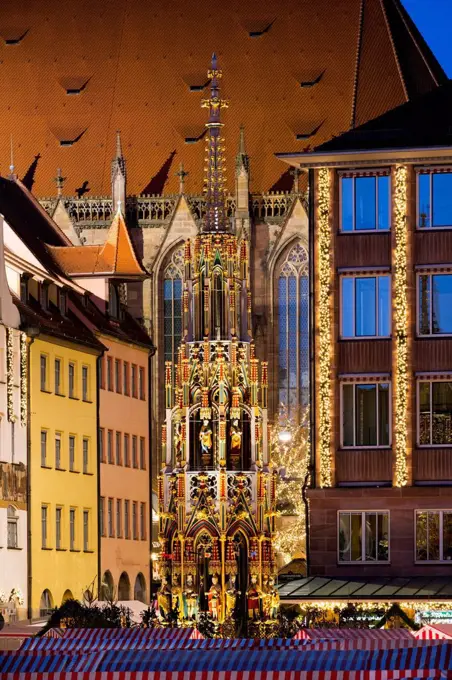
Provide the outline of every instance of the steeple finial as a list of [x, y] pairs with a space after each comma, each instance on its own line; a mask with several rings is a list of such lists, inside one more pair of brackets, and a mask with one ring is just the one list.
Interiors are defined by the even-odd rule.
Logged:
[[245, 129], [243, 123], [240, 127], [239, 147], [236, 158], [236, 169], [239, 170], [243, 167], [248, 173], [249, 169], [249, 160], [248, 156], [246, 152], [245, 141]]
[[62, 196], [64, 185], [65, 179], [67, 178], [62, 176], [62, 172], [61, 168], [57, 168], [57, 174], [54, 180], [56, 184], [57, 192], [57, 196], [60, 197]]
[[111, 163], [111, 176], [112, 196], [113, 206], [117, 206], [119, 200], [125, 208], [126, 202], [126, 162], [123, 154], [121, 140], [121, 134], [118, 129], [116, 132], [116, 154]]
[[176, 175], [179, 179], [179, 194], [181, 195], [185, 193], [185, 179], [189, 174], [184, 168], [183, 162], [180, 163], [180, 168]]
[[119, 159], [123, 159], [123, 155], [121, 141], [121, 134], [120, 130], [116, 130], [116, 157]]
[[202, 101], [201, 107], [209, 109], [209, 117], [206, 125], [208, 133], [206, 140], [206, 170], [204, 190], [206, 194], [206, 214], [203, 229], [206, 232], [227, 230], [227, 221], [225, 205], [224, 152], [223, 139], [220, 134], [223, 124], [220, 119], [220, 110], [228, 106], [228, 102], [220, 98], [219, 81], [222, 76], [222, 71], [218, 67], [215, 52], [212, 56], [211, 67], [207, 73], [210, 80], [210, 98]]

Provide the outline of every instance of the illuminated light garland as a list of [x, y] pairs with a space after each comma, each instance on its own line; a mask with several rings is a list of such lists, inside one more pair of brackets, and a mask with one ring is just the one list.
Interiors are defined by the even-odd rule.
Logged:
[[6, 364], [7, 392], [7, 418], [9, 422], [15, 422], [14, 409], [14, 344], [13, 329], [6, 327]]
[[28, 419], [28, 355], [27, 338], [26, 333], [22, 332], [20, 334], [20, 411], [21, 425], [26, 427]]
[[332, 487], [331, 425], [331, 393], [330, 376], [331, 358], [330, 354], [331, 342], [331, 323], [330, 302], [331, 280], [331, 231], [329, 222], [330, 208], [330, 180], [329, 169], [321, 168], [318, 174], [318, 264], [319, 286], [318, 311], [319, 346], [319, 429], [320, 465], [320, 487]]
[[402, 487], [408, 485], [407, 449], [408, 381], [408, 311], [407, 288], [407, 233], [406, 222], [407, 200], [407, 168], [403, 166], [396, 166], [395, 173], [394, 222], [395, 237], [394, 260], [394, 311], [395, 335], [395, 486]]
[[[280, 515], [291, 519], [284, 524], [280, 525], [276, 532], [274, 544], [277, 551], [281, 556], [285, 565], [299, 552], [306, 552], [306, 514], [302, 494], [302, 488], [309, 470], [310, 458], [310, 424], [309, 408], [304, 409], [298, 418], [289, 419], [287, 409], [283, 407], [280, 412], [277, 424], [271, 428], [270, 438], [269, 442], [272, 460], [272, 467], [282, 470], [283, 474], [278, 475], [276, 489], [276, 506]], [[290, 507], [290, 513], [284, 510]], [[281, 437], [282, 432], [287, 439]]]

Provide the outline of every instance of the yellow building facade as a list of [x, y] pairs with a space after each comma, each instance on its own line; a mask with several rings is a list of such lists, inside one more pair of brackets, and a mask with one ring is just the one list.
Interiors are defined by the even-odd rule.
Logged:
[[97, 593], [98, 555], [98, 497], [96, 365], [99, 349], [69, 342], [59, 337], [44, 334], [40, 334], [32, 343], [30, 350], [30, 453], [31, 597], [32, 617], [41, 616], [70, 597], [80, 599], [93, 582]]

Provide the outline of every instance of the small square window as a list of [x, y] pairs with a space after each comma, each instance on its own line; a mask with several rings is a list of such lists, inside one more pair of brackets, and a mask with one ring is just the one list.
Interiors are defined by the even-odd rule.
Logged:
[[452, 510], [420, 510], [416, 511], [416, 561], [435, 562], [452, 562]]
[[419, 380], [418, 385], [418, 444], [422, 446], [452, 446], [452, 381], [446, 380], [431, 381], [425, 380]]
[[417, 180], [418, 195], [417, 206], [417, 223], [419, 229], [452, 227], [452, 171], [433, 171], [419, 172]]
[[341, 384], [342, 396], [342, 446], [362, 448], [373, 447], [386, 447], [390, 445], [390, 386], [388, 382], [370, 383], [365, 382], [345, 383]]
[[341, 337], [346, 338], [389, 337], [391, 332], [391, 287], [389, 275], [362, 276], [349, 276], [343, 275], [341, 279]]

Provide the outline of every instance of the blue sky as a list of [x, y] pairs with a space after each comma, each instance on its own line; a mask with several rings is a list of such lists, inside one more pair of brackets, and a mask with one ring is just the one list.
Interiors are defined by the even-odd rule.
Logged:
[[405, 7], [420, 30], [432, 50], [446, 72], [449, 78], [452, 78], [452, 50], [450, 40], [452, 28], [452, 0], [402, 0]]

